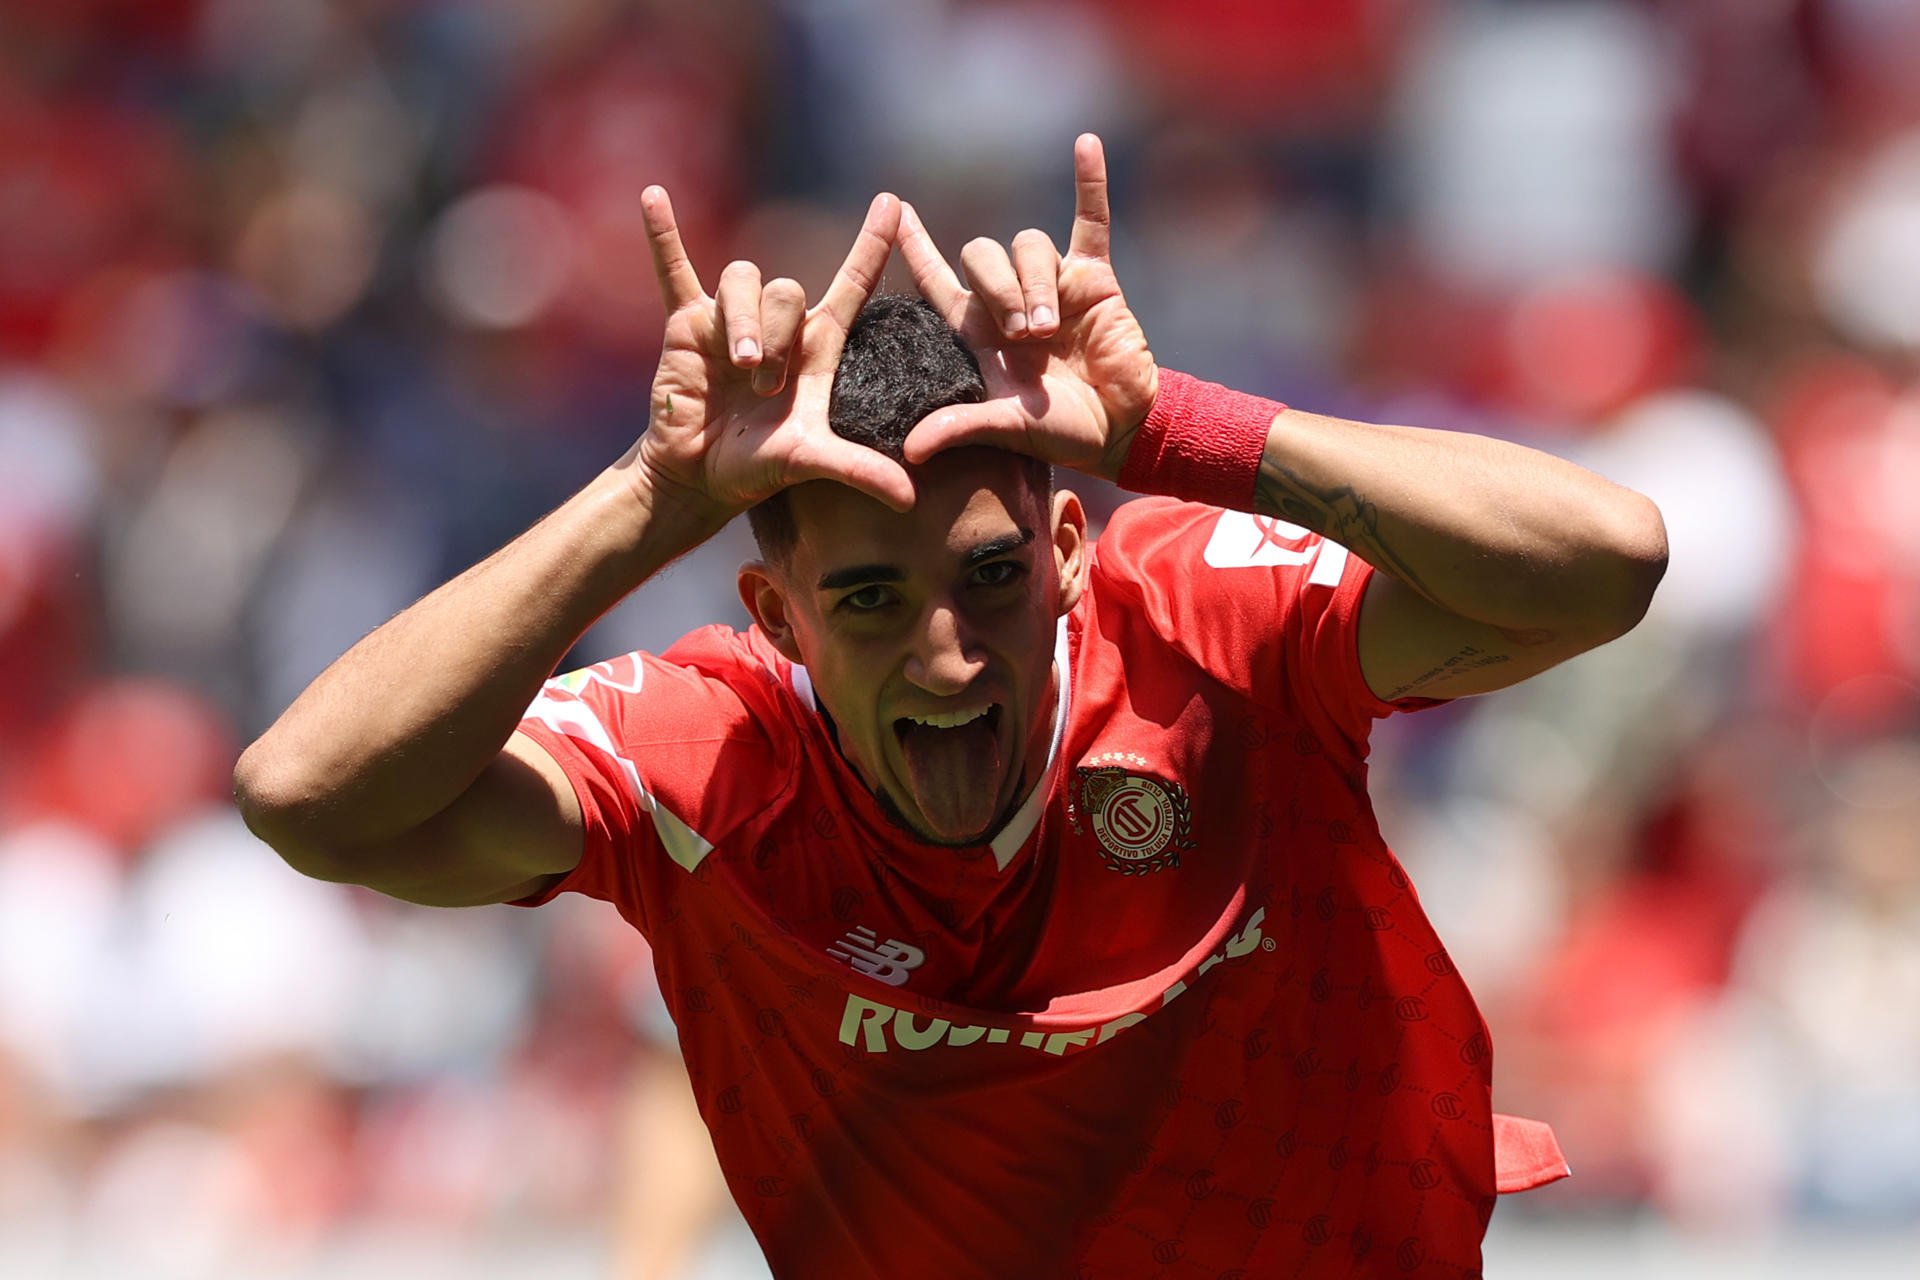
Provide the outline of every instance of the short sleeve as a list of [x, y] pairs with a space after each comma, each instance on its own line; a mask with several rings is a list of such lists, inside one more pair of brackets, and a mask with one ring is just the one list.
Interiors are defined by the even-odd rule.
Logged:
[[1301, 714], [1323, 738], [1333, 732], [1363, 758], [1372, 721], [1396, 710], [1413, 710], [1427, 702], [1385, 703], [1374, 695], [1361, 672], [1358, 648], [1359, 614], [1373, 568], [1341, 544], [1279, 519], [1191, 503], [1146, 498], [1121, 507], [1098, 542], [1094, 569], [1103, 587], [1134, 595], [1150, 627], [1212, 676], [1265, 707]]
[[643, 931], [680, 879], [696, 873], [716, 844], [769, 802], [793, 772], [778, 731], [785, 719], [766, 713], [767, 675], [729, 630], [713, 627], [711, 636], [698, 632], [663, 656], [632, 653], [548, 680], [517, 728], [549, 754], [567, 775], [583, 815], [583, 854], [579, 865], [553, 888], [515, 904], [533, 907], [569, 890], [612, 902]]

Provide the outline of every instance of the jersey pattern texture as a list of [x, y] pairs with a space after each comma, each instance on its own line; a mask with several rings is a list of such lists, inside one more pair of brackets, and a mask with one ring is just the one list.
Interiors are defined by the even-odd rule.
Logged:
[[1489, 1041], [1480, 1015], [1378, 829], [1365, 791], [1368, 728], [1395, 708], [1372, 696], [1359, 670], [1355, 626], [1371, 569], [1343, 548], [1287, 523], [1162, 498], [1123, 506], [1096, 545], [1088, 590], [1060, 628], [1053, 751], [1032, 798], [991, 845], [959, 850], [922, 846], [891, 824], [837, 751], [805, 676], [754, 633], [698, 630], [660, 656], [633, 654], [552, 680], [520, 726], [566, 769], [586, 820], [584, 860], [554, 891], [606, 898], [652, 941], [659, 980], [729, 1184], [779, 1277], [890, 1280], [900, 1277], [1475, 1277], [1496, 1191]]

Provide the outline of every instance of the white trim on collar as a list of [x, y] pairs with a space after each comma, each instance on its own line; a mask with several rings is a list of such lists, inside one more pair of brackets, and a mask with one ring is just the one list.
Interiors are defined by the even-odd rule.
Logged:
[[[1050, 792], [1064, 737], [1071, 695], [1072, 677], [1067, 620], [1063, 615], [1057, 622], [1054, 668], [1059, 688], [1054, 710], [1054, 723], [1046, 770], [1015, 815], [990, 844], [998, 869], [1004, 871], [1035, 829]], [[790, 685], [806, 706], [818, 713], [820, 709], [808, 670], [799, 664], [790, 664]]]
[[809, 709], [818, 712], [819, 706], [807, 667], [797, 664], [790, 664], [790, 682], [794, 691]]
[[1068, 717], [1072, 680], [1067, 620], [1063, 614], [1057, 624], [1054, 666], [1058, 685], [1053, 729], [1046, 770], [1015, 815], [990, 844], [999, 870], [1004, 871], [1035, 829], [1048, 798], [1059, 759]]

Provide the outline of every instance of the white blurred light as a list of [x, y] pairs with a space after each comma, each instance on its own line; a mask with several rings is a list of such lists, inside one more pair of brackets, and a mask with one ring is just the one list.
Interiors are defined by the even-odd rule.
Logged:
[[1423, 886], [1422, 906], [1440, 936], [1447, 939], [1448, 952], [1472, 989], [1508, 989], [1542, 964], [1564, 931], [1570, 906], [1564, 866], [1550, 854], [1555, 837], [1535, 812], [1496, 800], [1462, 794], [1445, 803], [1420, 810], [1404, 832], [1396, 833], [1395, 845], [1413, 878]]
[[1815, 284], [1821, 304], [1832, 322], [1853, 338], [1870, 346], [1920, 347], [1920, 132], [1912, 132], [1891, 143], [1872, 163], [1840, 207], [1818, 246], [1814, 268]]
[[1574, 459], [1619, 484], [1645, 494], [1659, 506], [1668, 531], [1669, 567], [1650, 609], [1649, 619], [1688, 630], [1731, 635], [1754, 624], [1782, 587], [1793, 547], [1796, 521], [1793, 501], [1778, 457], [1762, 426], [1745, 410], [1726, 397], [1698, 390], [1676, 390], [1646, 398], [1627, 411], [1610, 429], [1574, 450]]
[[300, 877], [248, 832], [231, 809], [177, 827], [156, 845], [140, 871], [132, 914], [140, 949], [137, 972], [131, 975], [140, 993], [122, 1045], [131, 1070], [150, 1084], [213, 1075], [291, 1052], [328, 1058], [340, 1050], [360, 1013], [367, 957], [365, 932], [344, 888]]
[[1136, 102], [1119, 67], [1119, 54], [1097, 7], [1080, 4], [957, 4], [941, 0], [895, 0], [881, 5], [828, 0], [792, 7], [791, 17], [804, 27], [824, 85], [833, 142], [850, 165], [964, 186], [1062, 180], [1074, 136], [1083, 129], [1115, 131]]
[[88, 446], [88, 424], [80, 405], [56, 384], [32, 375], [0, 375], [0, 512], [9, 523], [30, 521], [72, 530], [86, 521], [99, 489], [99, 476]]
[[99, 1101], [83, 1047], [94, 1038], [88, 1024], [116, 1018], [119, 1009], [113, 998], [121, 986], [119, 918], [121, 873], [113, 852], [91, 834], [66, 825], [37, 825], [16, 831], [0, 841], [0, 1048], [26, 1065], [66, 1108], [87, 1111]]
[[156, 1280], [188, 1280], [236, 1272], [235, 1264], [258, 1237], [272, 1207], [259, 1174], [237, 1141], [198, 1124], [163, 1118], [142, 1124], [109, 1151], [98, 1169], [85, 1214], [94, 1275], [137, 1275]]
[[354, 1016], [336, 1068], [351, 1078], [370, 1080], [420, 1077], [485, 1060], [510, 1045], [521, 1031], [534, 995], [535, 975], [520, 944], [524, 921], [494, 912], [471, 911], [431, 913], [399, 909], [371, 920], [368, 935], [368, 972], [379, 977], [356, 995]]
[[432, 294], [452, 321], [477, 328], [511, 329], [536, 321], [559, 299], [571, 276], [574, 254], [573, 226], [567, 211], [552, 198], [526, 187], [499, 185], [478, 190], [462, 198], [441, 216], [430, 237], [427, 266]]
[[1590, 793], [1605, 762], [1595, 758], [1590, 745], [1577, 740], [1581, 727], [1549, 713], [1515, 711], [1509, 714], [1477, 716], [1469, 722], [1454, 753], [1454, 764], [1463, 777], [1484, 784], [1489, 802], [1529, 815], [1542, 816], [1569, 812], [1582, 797]]
[[333, 187], [306, 183], [270, 195], [253, 210], [235, 248], [235, 267], [279, 319], [296, 329], [315, 330], [330, 326], [361, 298], [371, 280], [378, 255], [381, 231], [364, 203], [353, 193]]
[[256, 607], [258, 706], [287, 706], [333, 659], [437, 583], [439, 547], [430, 506], [400, 481], [380, 489], [335, 475], [302, 503], [283, 540], [274, 549], [274, 571], [262, 578]]
[[1512, 286], [1571, 265], [1612, 264], [1660, 270], [1678, 256], [1685, 234], [1685, 206], [1667, 140], [1677, 81], [1670, 56], [1649, 20], [1623, 5], [1571, 3], [1526, 7], [1463, 7], [1415, 57], [1400, 100], [1400, 182], [1409, 201], [1413, 232], [1427, 259], [1453, 276], [1487, 285]]
[[1793, 1088], [1790, 1062], [1783, 1053], [1775, 1020], [1762, 1003], [1737, 990], [1681, 1012], [1646, 1076], [1646, 1141], [1655, 1173], [1655, 1196], [1662, 1210], [1692, 1228], [1760, 1228], [1780, 1218], [1792, 1189], [1791, 1125], [1783, 1104]]
[[26, 603], [45, 570], [48, 555], [80, 534], [90, 516], [100, 488], [100, 476], [88, 445], [89, 428], [79, 405], [53, 383], [26, 376], [0, 376], [0, 635], [4, 633]]
[[420, 152], [419, 129], [382, 77], [371, 69], [321, 88], [303, 104], [290, 132], [290, 152], [293, 165], [302, 178], [315, 184], [347, 190], [375, 206], [385, 206], [406, 195]]
[[180, 439], [147, 499], [133, 512], [126, 534], [109, 563], [110, 603], [121, 625], [144, 645], [188, 651], [215, 648], [233, 629], [263, 561], [293, 513], [310, 462], [305, 442], [285, 417], [272, 412], [236, 409], [213, 415]]
[[[58, 1155], [34, 1144], [30, 1133], [28, 1142], [12, 1141], [7, 1149], [0, 1149], [0, 1273], [16, 1276], [56, 1276], [74, 1249], [71, 1202], [74, 1193]], [[0, 1097], [8, 1105], [17, 1105], [17, 1099], [6, 1099], [6, 1080], [0, 1075]]]

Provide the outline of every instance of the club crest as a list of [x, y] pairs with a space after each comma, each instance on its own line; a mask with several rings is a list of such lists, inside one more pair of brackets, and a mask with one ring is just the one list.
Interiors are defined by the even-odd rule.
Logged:
[[1146, 760], [1128, 753], [1106, 753], [1076, 768], [1075, 805], [1071, 815], [1074, 831], [1081, 833], [1083, 816], [1105, 854], [1105, 865], [1124, 874], [1145, 874], [1180, 866], [1180, 854], [1195, 847], [1191, 837], [1191, 806], [1183, 787], [1139, 768]]

